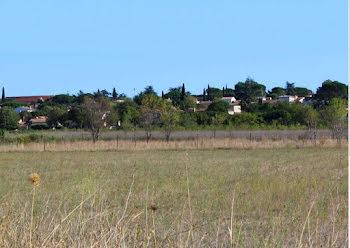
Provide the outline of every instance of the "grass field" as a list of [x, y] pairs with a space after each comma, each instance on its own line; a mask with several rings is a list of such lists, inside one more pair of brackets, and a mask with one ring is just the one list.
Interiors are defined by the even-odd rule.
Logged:
[[[348, 207], [347, 148], [312, 147], [299, 149], [293, 147], [276, 149], [239, 149], [160, 150], [73, 152], [0, 152], [0, 247], [275, 247], [347, 247]], [[38, 173], [42, 180], [36, 186], [28, 180], [29, 173]]]

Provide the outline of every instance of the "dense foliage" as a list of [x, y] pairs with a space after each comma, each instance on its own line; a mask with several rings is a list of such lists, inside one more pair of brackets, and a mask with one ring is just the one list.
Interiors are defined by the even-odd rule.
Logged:
[[[334, 126], [329, 118], [337, 119], [334, 114], [334, 106], [341, 106], [342, 112], [341, 116], [347, 115], [346, 107], [347, 93], [348, 86], [336, 81], [326, 80], [317, 90], [316, 94], [308, 104], [283, 102], [273, 103], [263, 103], [262, 99], [267, 96], [276, 99], [280, 96], [287, 95], [309, 96], [312, 92], [308, 88], [295, 87], [294, 83], [286, 82], [285, 88], [275, 87], [266, 93], [266, 87], [248, 77], [244, 82], [238, 82], [233, 89], [226, 86], [221, 89], [209, 86], [203, 90], [203, 94], [195, 96], [185, 90], [185, 84], [172, 88], [158, 96], [152, 86], [148, 86], [132, 99], [128, 98], [122, 93], [118, 93], [114, 87], [111, 94], [106, 90], [98, 90], [92, 93], [85, 93], [81, 91], [76, 95], [59, 94], [44, 102], [38, 104], [37, 111], [16, 113], [12, 110], [19, 106], [26, 106], [27, 104], [3, 101], [0, 105], [0, 129], [17, 129], [20, 117], [24, 119], [33, 116], [47, 116], [47, 125], [52, 128], [62, 128], [60, 127], [95, 129], [96, 125], [92, 125], [92, 118], [96, 118], [91, 111], [95, 109], [96, 111], [101, 107], [104, 113], [94, 113], [103, 116], [103, 123], [98, 123], [98, 129], [111, 126], [118, 129], [131, 130], [141, 128], [151, 133], [153, 129], [163, 129], [170, 135], [172, 129], [192, 129], [231, 128], [307, 128], [311, 129]], [[222, 100], [222, 97], [234, 97], [240, 102], [243, 112], [239, 114], [229, 115], [227, 110], [233, 106]], [[213, 101], [205, 106], [196, 103], [196, 97], [201, 98], [202, 101]], [[335, 99], [343, 99], [341, 104], [335, 104]]]

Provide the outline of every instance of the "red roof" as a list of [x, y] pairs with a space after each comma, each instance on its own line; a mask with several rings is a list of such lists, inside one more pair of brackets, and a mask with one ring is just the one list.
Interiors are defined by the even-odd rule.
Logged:
[[12, 100], [16, 102], [27, 103], [38, 102], [38, 100], [44, 100], [44, 101], [49, 99], [55, 96], [51, 95], [43, 95], [41, 96], [28, 96], [12, 97], [6, 97], [7, 100]]

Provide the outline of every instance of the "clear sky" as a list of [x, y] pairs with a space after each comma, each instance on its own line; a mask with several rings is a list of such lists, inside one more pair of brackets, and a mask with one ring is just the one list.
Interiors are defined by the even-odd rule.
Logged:
[[117, 91], [132, 96], [148, 85], [153, 85], [157, 92], [186, 83], [186, 89], [199, 95], [207, 85], [220, 88], [226, 85], [231, 88], [239, 81], [244, 81], [248, 76], [265, 85], [270, 89], [275, 86], [284, 86], [287, 80], [301, 87], [307, 87], [314, 90], [326, 79], [337, 80], [347, 84], [347, 0], [218, 0], [208, 1], [204, 0], [146, 1], [127, 0], [123, 1], [115, 0], [22, 0], [0, 0], [0, 87], [4, 86], [7, 96], [68, 93], [74, 94], [81, 90], [88, 92], [116, 87]]

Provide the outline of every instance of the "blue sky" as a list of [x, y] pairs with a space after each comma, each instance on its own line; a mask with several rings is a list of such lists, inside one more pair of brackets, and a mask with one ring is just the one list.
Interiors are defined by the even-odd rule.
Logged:
[[231, 88], [239, 81], [244, 81], [248, 76], [265, 85], [269, 89], [275, 86], [284, 86], [286, 81], [295, 82], [296, 86], [305, 87], [315, 90], [326, 79], [337, 80], [347, 84], [347, 0], [295, 0], [291, 1], [271, 0], [247, 0], [193, 1], [189, 0], [163, 1], [150, 0], [146, 1], [90, 0], [78, 1], [1, 0], [0, 5], [0, 87], [4, 86], [7, 96], [68, 93], [74, 94], [81, 90], [88, 92], [104, 89], [111, 91], [113, 87], [131, 96], [151, 84], [159, 92], [185, 83], [186, 89], [198, 94], [208, 85], [221, 88], [226, 85]]

